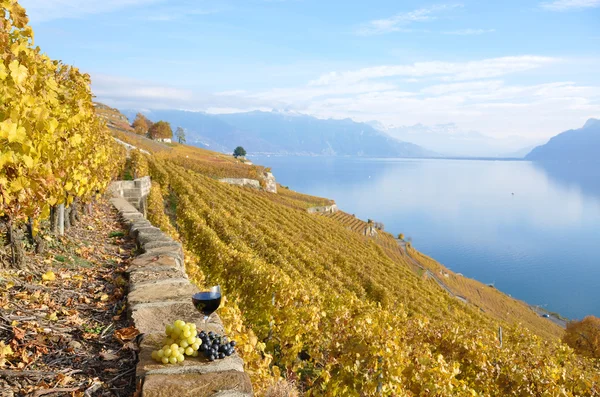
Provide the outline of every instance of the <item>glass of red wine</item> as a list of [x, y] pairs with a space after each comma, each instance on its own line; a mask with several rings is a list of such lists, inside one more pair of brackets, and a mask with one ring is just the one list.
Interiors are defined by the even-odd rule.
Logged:
[[220, 286], [212, 286], [209, 291], [205, 291], [197, 293], [192, 296], [192, 301], [195, 308], [204, 315], [204, 325], [206, 325], [211, 315], [217, 310], [220, 305], [221, 301], [221, 290]]

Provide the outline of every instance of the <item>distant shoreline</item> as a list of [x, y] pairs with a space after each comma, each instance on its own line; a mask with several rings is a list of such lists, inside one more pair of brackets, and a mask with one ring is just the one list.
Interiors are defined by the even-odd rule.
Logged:
[[470, 157], [448, 156], [424, 157], [389, 157], [367, 156], [336, 155], [309, 154], [295, 153], [285, 154], [287, 153], [267, 153], [256, 152], [252, 153], [248, 153], [246, 157], [307, 157], [328, 158], [351, 159], [378, 159], [385, 160], [383, 159], [398, 160], [463, 160], [486, 161], [532, 161], [522, 158], [500, 157]]

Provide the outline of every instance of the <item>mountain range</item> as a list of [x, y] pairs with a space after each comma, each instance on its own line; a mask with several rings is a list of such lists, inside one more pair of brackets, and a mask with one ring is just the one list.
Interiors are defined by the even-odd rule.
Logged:
[[[237, 146], [242, 146], [250, 153], [313, 155], [362, 156], [369, 157], [435, 157], [436, 153], [414, 144], [399, 140], [364, 123], [359, 123], [349, 119], [320, 119], [307, 115], [280, 111], [264, 112], [256, 111], [244, 113], [224, 114], [214, 114], [177, 110], [153, 110], [145, 113], [147, 117], [154, 121], [163, 120], [170, 122], [173, 128], [180, 126], [186, 129], [188, 143], [198, 146], [229, 153]], [[131, 121], [135, 116], [136, 110], [124, 110], [123, 112]]]
[[582, 128], [569, 130], [559, 134], [550, 139], [546, 144], [534, 148], [524, 159], [541, 162], [600, 162], [600, 120], [596, 119], [589, 119]]
[[386, 126], [376, 120], [368, 123], [378, 130], [382, 131], [397, 139], [414, 143], [446, 156], [455, 157], [491, 157], [514, 158], [523, 158], [539, 142], [524, 142], [524, 137], [510, 136], [502, 138], [495, 138], [476, 131], [464, 130], [453, 123], [430, 125], [417, 124], [410, 126]]

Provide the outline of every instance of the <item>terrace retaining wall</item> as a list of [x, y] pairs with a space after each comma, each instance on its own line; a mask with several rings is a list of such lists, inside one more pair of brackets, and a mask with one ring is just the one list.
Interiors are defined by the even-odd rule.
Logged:
[[129, 228], [129, 235], [136, 240], [141, 253], [132, 262], [128, 269], [130, 288], [128, 295], [128, 309], [136, 328], [144, 335], [141, 340], [136, 375], [142, 384], [142, 397], [249, 397], [253, 395], [252, 387], [249, 376], [244, 371], [243, 361], [237, 354], [212, 362], [200, 357], [187, 357], [182, 364], [164, 365], [156, 363], [151, 357], [152, 351], [158, 349], [160, 343], [165, 336], [164, 332], [165, 326], [179, 319], [196, 323], [198, 328], [223, 334], [224, 330], [220, 319], [216, 314], [206, 326], [203, 325], [202, 316], [194, 307], [190, 297], [199, 290], [190, 282], [184, 268], [183, 246], [152, 225], [125, 197], [116, 196], [111, 201]]

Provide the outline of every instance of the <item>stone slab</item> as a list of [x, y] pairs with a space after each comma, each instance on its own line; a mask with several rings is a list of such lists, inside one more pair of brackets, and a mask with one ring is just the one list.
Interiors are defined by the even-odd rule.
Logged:
[[157, 248], [149, 250], [143, 254], [137, 256], [135, 260], [145, 260], [162, 257], [168, 257], [172, 258], [177, 261], [178, 266], [183, 268], [183, 255], [182, 250], [175, 247], [161, 247]]
[[175, 241], [169, 237], [168, 239], [164, 239], [156, 241], [150, 241], [142, 245], [142, 249], [146, 252], [152, 249], [168, 247], [177, 248], [181, 250], [182, 247], [181, 244]]
[[136, 371], [137, 377], [158, 374], [170, 375], [175, 374], [203, 374], [227, 371], [234, 371], [243, 372], [243, 361], [237, 353], [223, 359], [216, 360], [211, 362], [202, 356], [196, 357], [186, 357], [183, 363], [162, 365], [152, 359], [151, 355], [152, 351], [162, 347], [160, 344], [165, 337], [164, 333], [145, 334], [140, 345], [139, 359]]
[[151, 266], [151, 267], [140, 268], [133, 270], [129, 272], [129, 276], [130, 284], [137, 284], [152, 281], [169, 279], [186, 278], [187, 280], [187, 274], [183, 270], [178, 268], [164, 267], [165, 268]]
[[137, 209], [127, 202], [128, 201], [121, 197], [117, 197], [110, 199], [111, 204], [120, 212], [133, 212], [137, 211]]
[[147, 283], [139, 287], [134, 287], [129, 293], [127, 298], [130, 305], [134, 305], [142, 303], [162, 302], [171, 301], [183, 301], [187, 299], [191, 299], [192, 295], [199, 292], [198, 288], [187, 280], [178, 281], [164, 280], [167, 282], [162, 282], [159, 284], [156, 282]]
[[149, 255], [145, 254], [137, 257], [131, 263], [127, 271], [131, 272], [139, 270], [148, 270], [151, 268], [155, 268], [170, 269], [181, 270], [182, 266], [180, 262], [177, 258], [171, 255]]
[[[167, 236], [159, 228], [152, 226], [140, 226], [135, 226], [135, 231], [132, 227], [132, 231], [134, 232], [134, 236], [139, 243], [142, 244], [149, 241], [159, 240]], [[139, 241], [140, 237], [146, 239], [146, 241]]]
[[186, 287], [191, 284], [188, 278], [181, 277], [179, 278], [171, 278], [163, 279], [149, 280], [144, 282], [136, 283], [130, 283], [130, 287], [129, 291], [132, 292], [142, 289], [150, 287], [158, 289], [169, 288], [177, 288]]
[[252, 388], [249, 376], [244, 373], [236, 371], [226, 371], [218, 373], [171, 375], [163, 375], [159, 374], [147, 376], [144, 382], [142, 393], [143, 397], [179, 397], [190, 396], [199, 397], [252, 396]]
[[211, 331], [220, 334], [224, 334], [224, 330], [223, 325], [219, 317], [215, 315], [211, 316], [211, 321], [204, 325], [202, 314], [195, 309], [191, 301], [191, 297], [187, 300], [179, 301], [138, 304], [131, 308], [131, 315], [136, 327], [140, 332], [148, 334], [164, 332], [166, 324], [170, 324], [179, 319], [189, 323], [195, 323], [200, 330]]

